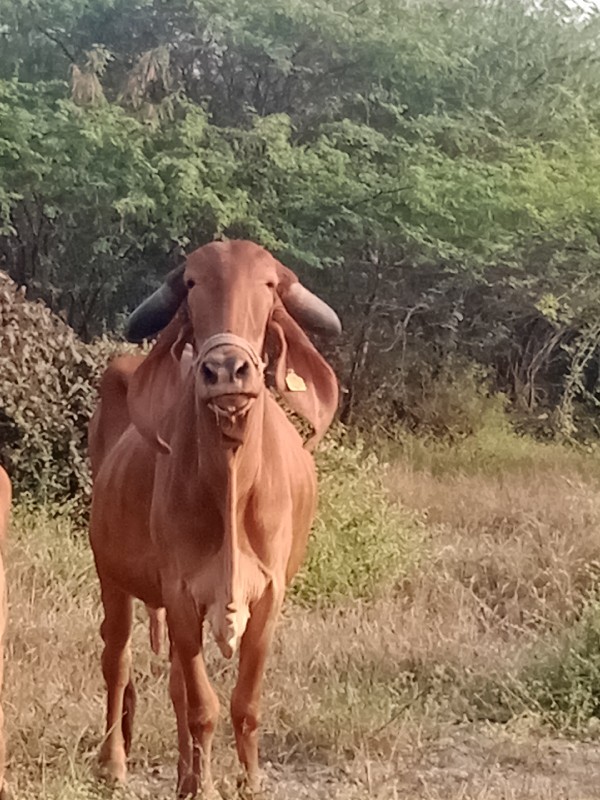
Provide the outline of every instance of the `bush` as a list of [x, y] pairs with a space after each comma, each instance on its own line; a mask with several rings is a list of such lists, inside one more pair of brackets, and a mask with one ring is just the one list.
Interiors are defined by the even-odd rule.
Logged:
[[403, 397], [395, 400], [393, 406], [394, 416], [402, 422], [408, 429], [417, 434], [451, 442], [471, 436], [485, 429], [507, 427], [506, 411], [506, 398], [502, 395], [491, 391], [487, 374], [476, 364], [461, 362], [452, 359], [442, 366], [435, 368], [429, 364], [419, 363], [407, 378]]
[[578, 622], [564, 632], [562, 636], [534, 653], [532, 660], [524, 669], [520, 677], [524, 702], [528, 706], [537, 708], [550, 723], [560, 730], [575, 731], [588, 724], [593, 719], [600, 719], [600, 607], [597, 602], [590, 602]]
[[369, 387], [368, 396], [361, 397], [356, 416], [357, 425], [377, 441], [384, 437], [392, 440], [402, 438], [409, 434], [425, 439], [449, 443], [455, 443], [489, 429], [511, 428], [507, 415], [507, 399], [503, 394], [493, 390], [488, 373], [475, 363], [458, 357], [450, 357], [443, 362], [422, 348], [411, 356], [409, 364], [401, 367], [392, 360], [380, 364], [380, 371], [373, 375]]
[[103, 339], [92, 345], [84, 344], [69, 327], [40, 302], [30, 302], [5, 273], [0, 272], [0, 450], [0, 460], [8, 468], [16, 491], [29, 493], [39, 499], [50, 500], [72, 498], [78, 500], [89, 493], [89, 477], [86, 456], [87, 425], [96, 400], [96, 384], [109, 357], [117, 348], [116, 343]]
[[320, 500], [317, 519], [310, 537], [307, 558], [291, 593], [295, 600], [306, 605], [333, 605], [341, 599], [370, 599], [393, 589], [413, 564], [421, 531], [418, 519], [391, 502], [384, 484], [384, 469], [374, 454], [368, 452], [360, 442], [351, 447], [329, 439], [318, 455]]

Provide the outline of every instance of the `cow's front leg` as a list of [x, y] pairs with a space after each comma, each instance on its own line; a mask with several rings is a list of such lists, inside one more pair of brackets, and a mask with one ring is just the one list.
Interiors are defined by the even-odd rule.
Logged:
[[179, 754], [178, 767], [177, 796], [183, 798], [193, 795], [197, 792], [197, 779], [193, 771], [193, 745], [188, 723], [187, 695], [184, 676], [177, 651], [171, 645], [171, 664], [169, 686], [170, 695], [176, 716]]
[[238, 756], [245, 772], [245, 782], [250, 792], [258, 792], [261, 784], [258, 754], [258, 730], [260, 718], [260, 707], [263, 679], [267, 656], [283, 599], [284, 589], [277, 591], [271, 583], [261, 599], [253, 606], [248, 624], [240, 645], [239, 668], [238, 680], [232, 695], [231, 704], [231, 713], [235, 736]]
[[[182, 796], [194, 796], [199, 789], [202, 798], [220, 797], [214, 788], [211, 769], [211, 755], [213, 738], [219, 714], [219, 701], [209, 681], [203, 656], [202, 621], [194, 614], [194, 619], [187, 622], [178, 615], [169, 614], [169, 625], [174, 650], [173, 657], [173, 666], [181, 675], [173, 674], [174, 682], [171, 687], [173, 700], [178, 721], [179, 743], [178, 793]], [[191, 765], [189, 739], [182, 727], [182, 706], [184, 701], [187, 709], [187, 722], [192, 749]]]

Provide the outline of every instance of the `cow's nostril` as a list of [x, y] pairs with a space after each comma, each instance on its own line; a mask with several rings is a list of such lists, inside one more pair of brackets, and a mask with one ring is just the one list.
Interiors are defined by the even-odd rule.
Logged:
[[236, 368], [235, 373], [235, 379], [241, 379], [247, 377], [249, 370], [249, 363], [246, 361]]
[[218, 375], [217, 371], [212, 368], [207, 363], [203, 363], [201, 367], [202, 376], [207, 384], [214, 385], [218, 382]]

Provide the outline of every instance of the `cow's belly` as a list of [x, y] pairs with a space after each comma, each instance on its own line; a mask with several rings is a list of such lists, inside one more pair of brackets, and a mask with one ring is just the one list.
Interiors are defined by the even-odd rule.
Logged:
[[164, 604], [162, 595], [160, 573], [157, 560], [154, 564], [147, 554], [142, 564], [137, 554], [120, 553], [117, 557], [102, 550], [95, 553], [96, 563], [99, 575], [103, 583], [110, 582], [126, 593], [141, 600], [150, 607], [159, 608]]

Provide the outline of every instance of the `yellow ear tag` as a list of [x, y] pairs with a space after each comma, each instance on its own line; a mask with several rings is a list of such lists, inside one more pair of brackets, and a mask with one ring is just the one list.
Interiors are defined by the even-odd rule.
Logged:
[[293, 392], [301, 392], [306, 391], [307, 387], [304, 379], [292, 370], [290, 368], [287, 372], [285, 381], [287, 389]]

